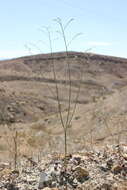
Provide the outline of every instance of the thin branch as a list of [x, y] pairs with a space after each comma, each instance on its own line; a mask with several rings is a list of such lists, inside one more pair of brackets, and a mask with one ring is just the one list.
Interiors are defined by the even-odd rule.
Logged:
[[[77, 105], [77, 102], [79, 98], [81, 87], [81, 81], [78, 87], [77, 94], [75, 99], [75, 103], [73, 109], [72, 114], [70, 118], [68, 126], [70, 126], [72, 120], [75, 114]], [[81, 73], [81, 77], [80, 82], [82, 79], [82, 75]], [[83, 73], [83, 72], [82, 71], [82, 73]]]
[[67, 46], [69, 46], [72, 42], [74, 40], [79, 36], [83, 34], [81, 33], [77, 33], [77, 35], [76, 33], [68, 43]]
[[68, 71], [69, 85], [69, 90], [68, 105], [68, 110], [67, 117], [65, 125], [65, 128], [67, 128], [70, 115], [71, 103], [71, 85], [72, 87], [71, 82], [71, 78], [70, 65], [68, 59], [68, 49], [66, 37], [64, 28], [62, 22], [60, 18], [57, 18], [56, 21], [59, 25], [61, 30], [62, 35], [65, 47], [67, 58], [67, 63]]
[[41, 52], [39, 53], [43, 52], [41, 50], [35, 43], [29, 42], [28, 44], [32, 46]]
[[72, 18], [65, 24], [64, 28], [64, 32], [69, 25], [70, 25], [70, 23], [74, 21], [74, 18]]
[[52, 60], [53, 72], [55, 82], [56, 94], [57, 101], [58, 105], [58, 109], [60, 117], [61, 123], [63, 128], [65, 128], [64, 121], [63, 120], [61, 106], [59, 94], [59, 90], [57, 80], [55, 68], [53, 57], [52, 43], [51, 38], [51, 34], [48, 28], [46, 28], [46, 29], [48, 33], [49, 42], [50, 46], [50, 50], [52, 59], [50, 60]]

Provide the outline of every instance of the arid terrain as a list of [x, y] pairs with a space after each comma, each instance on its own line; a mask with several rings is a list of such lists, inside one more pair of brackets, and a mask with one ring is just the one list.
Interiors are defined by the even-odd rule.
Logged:
[[0, 144], [0, 152], [1, 160], [6, 157], [7, 159], [11, 152], [10, 150], [13, 145], [12, 135], [14, 131], [18, 131], [18, 138], [17, 136], [19, 156], [39, 154], [47, 152], [63, 152], [63, 130], [59, 118], [55, 86], [56, 82], [53, 76], [53, 68], [52, 63], [54, 62], [58, 85], [63, 117], [66, 117], [68, 101], [68, 89], [69, 83], [66, 79], [67, 61], [70, 63], [72, 92], [70, 97], [72, 97], [71, 110], [75, 104], [76, 95], [80, 85], [80, 91], [77, 103], [77, 108], [68, 132], [68, 146], [69, 152], [76, 152], [85, 149], [89, 150], [94, 148], [112, 144], [125, 143], [127, 142], [127, 59], [93, 54], [88, 53], [70, 52], [67, 60], [65, 52], [60, 53], [54, 53], [52, 58], [49, 54], [43, 54], [18, 58], [4, 61], [0, 61]]

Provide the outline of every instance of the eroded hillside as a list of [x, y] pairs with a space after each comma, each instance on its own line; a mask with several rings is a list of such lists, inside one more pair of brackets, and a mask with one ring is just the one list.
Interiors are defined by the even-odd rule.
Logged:
[[[119, 141], [126, 142], [127, 128], [126, 124], [127, 118], [127, 59], [99, 55], [73, 52], [70, 52], [67, 60], [66, 55], [63, 51], [62, 53], [54, 53], [52, 58], [49, 54], [40, 54], [40, 55], [24, 57], [0, 62], [0, 116], [1, 124], [0, 128], [1, 132], [0, 141], [1, 146], [0, 150], [2, 154], [8, 152], [8, 144], [6, 141], [6, 137], [8, 137], [10, 143], [13, 143], [6, 124], [11, 124], [11, 128], [16, 128], [18, 131], [19, 149], [22, 154], [31, 154], [33, 149], [39, 151], [40, 149], [52, 151], [53, 150], [60, 150], [63, 145], [63, 133], [58, 114], [57, 105], [56, 91], [55, 89], [57, 80], [62, 108], [63, 117], [66, 117], [67, 112], [68, 94], [69, 81], [67, 80], [67, 62], [69, 63], [71, 72], [72, 98], [72, 109], [75, 104], [76, 96], [80, 86], [80, 92], [77, 104], [77, 110], [71, 124], [68, 135], [69, 141], [69, 147], [70, 151], [73, 151], [98, 145], [117, 142]], [[56, 79], [54, 81], [53, 71], [53, 64], [55, 65]]]

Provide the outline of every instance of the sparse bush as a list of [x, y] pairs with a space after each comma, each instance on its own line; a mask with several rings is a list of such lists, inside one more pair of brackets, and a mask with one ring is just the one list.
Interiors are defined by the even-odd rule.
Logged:
[[[56, 69], [53, 57], [52, 42], [51, 34], [49, 30], [49, 28], [46, 28], [47, 33], [50, 47], [51, 57], [52, 66], [53, 78], [55, 82], [55, 93], [49, 88], [50, 90], [57, 102], [58, 111], [61, 124], [64, 134], [64, 148], [65, 160], [64, 164], [65, 168], [65, 172], [66, 172], [67, 164], [68, 144], [67, 138], [68, 134], [68, 130], [71, 125], [71, 123], [75, 113], [78, 99], [80, 93], [80, 81], [79, 83], [77, 86], [77, 90], [75, 100], [76, 101], [72, 100], [72, 76], [70, 63], [69, 58], [68, 48], [69, 44], [80, 34], [76, 34], [68, 43], [66, 36], [66, 30], [69, 25], [73, 20], [74, 19], [70, 19], [65, 25], [63, 24], [61, 19], [59, 18], [55, 19], [55, 21], [58, 25], [60, 28], [57, 32], [59, 33], [62, 38], [64, 45], [66, 54], [65, 57], [65, 62], [66, 66], [65, 71], [64, 86], [64, 90], [66, 90], [68, 95], [67, 99], [67, 103], [68, 104], [64, 105], [64, 110], [66, 110], [66, 112], [67, 113], [63, 113], [63, 109], [62, 107], [63, 103], [61, 98], [61, 94], [60, 90], [61, 90], [59, 86], [57, 72], [56, 74]], [[80, 70], [79, 82], [80, 80], [81, 82], [82, 74]], [[67, 190], [67, 185], [66, 188]], [[73, 104], [74, 102], [74, 106]], [[66, 117], [65, 115], [66, 114]]]

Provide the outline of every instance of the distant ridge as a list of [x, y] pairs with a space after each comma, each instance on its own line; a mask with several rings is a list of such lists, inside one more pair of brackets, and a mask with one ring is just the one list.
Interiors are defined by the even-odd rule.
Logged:
[[[88, 59], [88, 58], [92, 60], [99, 60], [112, 62], [119, 63], [123, 63], [127, 62], [127, 58], [117, 57], [113, 56], [103, 55], [93, 53], [77, 52], [73, 51], [69, 51], [68, 53], [68, 57], [71, 58], [76, 57], [74, 56], [78, 57]], [[43, 60], [52, 59], [51, 54], [49, 53], [45, 54], [39, 54], [26, 56], [15, 58], [3, 60], [0, 60], [0, 64], [2, 62], [9, 62], [24, 61], [39, 60]], [[52, 56], [53, 56], [53, 59], [64, 59], [66, 56], [66, 52], [54, 52]]]

